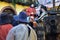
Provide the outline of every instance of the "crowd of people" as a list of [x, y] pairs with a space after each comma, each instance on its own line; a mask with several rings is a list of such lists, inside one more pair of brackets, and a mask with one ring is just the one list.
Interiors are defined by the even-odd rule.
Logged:
[[[30, 7], [23, 10], [18, 14], [20, 15], [13, 15], [13, 16], [9, 14], [6, 12], [1, 13], [0, 16], [0, 40], [37, 40], [37, 35], [35, 30], [36, 26], [37, 28], [38, 26], [39, 21], [45, 21], [43, 20], [44, 18], [44, 17], [48, 16], [47, 11], [47, 7], [43, 5], [39, 5], [36, 7], [33, 3]], [[42, 40], [43, 40], [43, 39], [42, 38]]]

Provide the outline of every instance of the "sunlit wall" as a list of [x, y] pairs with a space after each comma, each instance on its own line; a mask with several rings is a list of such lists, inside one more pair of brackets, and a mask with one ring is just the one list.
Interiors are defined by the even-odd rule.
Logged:
[[17, 12], [17, 14], [24, 9], [28, 7], [29, 6], [24, 6], [16, 4], [16, 8], [13, 7], [11, 3], [1, 2], [0, 0], [0, 12], [2, 8], [6, 6], [10, 6], [14, 8]]

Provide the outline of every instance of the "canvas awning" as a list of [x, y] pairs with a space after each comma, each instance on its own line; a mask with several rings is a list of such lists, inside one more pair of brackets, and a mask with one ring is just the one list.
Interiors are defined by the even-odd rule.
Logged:
[[[48, 8], [52, 8], [53, 6], [53, 4], [51, 3], [49, 4], [44, 5], [48, 7]], [[56, 2], [55, 5], [55, 6], [59, 6], [60, 2]]]

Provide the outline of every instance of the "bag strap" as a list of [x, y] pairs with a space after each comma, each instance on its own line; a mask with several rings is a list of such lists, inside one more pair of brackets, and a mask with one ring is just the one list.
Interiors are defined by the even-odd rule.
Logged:
[[31, 29], [28, 27], [28, 38], [30, 35]]

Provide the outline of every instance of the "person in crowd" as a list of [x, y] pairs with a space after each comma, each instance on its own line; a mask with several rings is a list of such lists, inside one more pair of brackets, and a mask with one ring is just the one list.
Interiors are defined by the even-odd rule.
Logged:
[[20, 24], [11, 29], [8, 34], [6, 40], [37, 40], [37, 37], [35, 32], [28, 24], [27, 17], [28, 17], [26, 13], [27, 12], [20, 12], [19, 14], [19, 18]]
[[35, 13], [36, 15], [35, 5], [33, 4], [32, 3], [30, 7], [26, 9], [26, 14], [27, 12], [28, 17], [30, 17], [30, 21], [29, 24], [33, 29], [34, 24], [33, 26], [34, 18]]
[[39, 18], [38, 17], [38, 21], [39, 19], [43, 21], [44, 17], [48, 16], [47, 11], [47, 7], [43, 5], [41, 5], [41, 10], [42, 12]]
[[38, 28], [37, 26], [36, 29], [38, 40], [45, 40], [45, 27], [41, 24], [43, 24], [44, 17], [48, 16], [47, 13], [47, 8], [43, 5], [41, 5], [40, 12], [41, 13], [39, 18], [38, 16], [38, 20], [37, 18], [36, 20], [38, 24]]
[[6, 12], [2, 12], [4, 13], [1, 13], [0, 18], [0, 40], [6, 40], [7, 35], [10, 29], [13, 27], [11, 23], [10, 25], [11, 20], [9, 19], [10, 15], [9, 16]]
[[40, 14], [41, 5], [40, 5], [36, 7], [35, 6], [36, 12], [36, 13], [38, 16], [39, 18]]
[[8, 12], [6, 13], [11, 16], [8, 18], [12, 21], [9, 23], [13, 25], [13, 27], [19, 24], [18, 15], [13, 15], [12, 13], [8, 13]]
[[35, 4], [30, 4], [32, 5], [28, 8], [26, 10], [28, 16], [34, 16], [34, 15], [36, 12], [34, 5]]
[[10, 21], [10, 25], [11, 24], [14, 26], [18, 25], [18, 24], [15, 19], [17, 18], [15, 17], [17, 16], [13, 15], [13, 13], [6, 12], [10, 17], [9, 16]]

